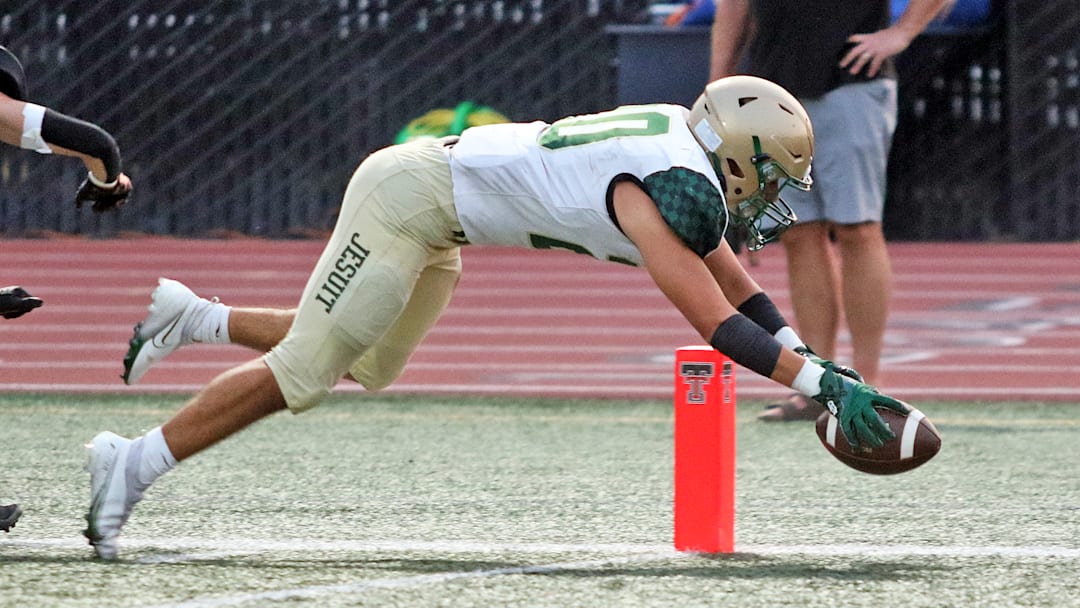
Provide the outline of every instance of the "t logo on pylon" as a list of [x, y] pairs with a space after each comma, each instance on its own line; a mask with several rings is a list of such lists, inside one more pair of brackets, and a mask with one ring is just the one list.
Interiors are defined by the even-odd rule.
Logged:
[[686, 403], [695, 404], [703, 404], [707, 402], [707, 396], [705, 388], [710, 379], [715, 375], [715, 369], [713, 363], [691, 362], [681, 362], [679, 372], [685, 383], [687, 390], [685, 397]]

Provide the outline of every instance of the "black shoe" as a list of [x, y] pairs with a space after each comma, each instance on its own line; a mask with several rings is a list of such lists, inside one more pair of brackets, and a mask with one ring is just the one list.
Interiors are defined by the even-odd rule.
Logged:
[[11, 505], [0, 506], [0, 530], [7, 532], [14, 526], [22, 514], [22, 511], [16, 503]]

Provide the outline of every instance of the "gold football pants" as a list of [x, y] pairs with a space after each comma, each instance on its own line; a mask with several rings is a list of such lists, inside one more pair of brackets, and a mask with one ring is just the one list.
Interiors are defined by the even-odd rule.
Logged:
[[347, 372], [371, 391], [386, 387], [400, 375], [409, 357], [446, 307], [461, 273], [460, 246], [463, 236], [453, 203], [451, 175], [443, 140], [426, 140], [389, 147], [373, 153], [360, 165], [349, 182], [336, 226], [306, 286], [294, 321], [286, 337], [264, 357], [293, 413], [316, 406]]

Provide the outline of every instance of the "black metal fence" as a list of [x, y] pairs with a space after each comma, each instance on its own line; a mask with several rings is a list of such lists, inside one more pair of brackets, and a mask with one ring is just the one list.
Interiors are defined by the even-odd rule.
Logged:
[[1025, 240], [1071, 240], [1080, 237], [1080, 0], [1064, 0], [1037, 3], [1014, 0], [1008, 8], [1009, 35], [1007, 68], [1010, 75], [1009, 98], [1012, 114], [1007, 155], [1012, 176], [1007, 216], [1018, 237]]
[[994, 3], [994, 18], [985, 28], [923, 36], [901, 57], [901, 116], [890, 165], [889, 201], [886, 210], [886, 229], [893, 238], [930, 239], [1074, 240], [1080, 237], [1080, 26], [1080, 4], [1075, 0], [1055, 0], [1040, 3], [1005, 0]]
[[[71, 209], [72, 192], [84, 172], [78, 161], [42, 158], [31, 152], [0, 145], [0, 234], [10, 236], [49, 231], [110, 237], [127, 231], [200, 237], [229, 232], [278, 238], [328, 228], [348, 177], [364, 154], [389, 143], [407, 121], [429, 110], [472, 99], [517, 120], [547, 119], [608, 108], [616, 101], [616, 43], [607, 26], [638, 20], [649, 0], [0, 0], [0, 41], [24, 61], [34, 101], [100, 123], [117, 136], [137, 189], [132, 204], [120, 213], [97, 216]], [[1080, 83], [1080, 9], [1075, 0], [1052, 0], [1039, 4], [1010, 0], [991, 25], [980, 30], [921, 37], [901, 59], [901, 118], [891, 161], [886, 228], [891, 238], [1068, 240], [1080, 237]]]
[[1005, 26], [1002, 20], [985, 29], [925, 34], [897, 59], [901, 79], [899, 121], [889, 165], [885, 228], [890, 238], [918, 240], [969, 240], [1014, 238], [1017, 229], [1007, 220], [1011, 174], [1007, 155], [1011, 104], [1007, 96]]
[[367, 153], [391, 142], [396, 132], [411, 119], [436, 107], [452, 107], [464, 99], [483, 103], [516, 120], [548, 119], [603, 109], [614, 98], [613, 43], [603, 30], [607, 23], [633, 18], [647, 2], [548, 0], [421, 1], [417, 0], [151, 0], [37, 1], [0, 1], [0, 41], [24, 61], [34, 101], [99, 123], [117, 137], [136, 188], [134, 199], [121, 213], [96, 217], [70, 209], [71, 193], [85, 171], [77, 161], [48, 159], [7, 146], [0, 148], [0, 234], [13, 235], [55, 231], [109, 236], [128, 231], [189, 236], [232, 232], [279, 237], [328, 227], [350, 173]]

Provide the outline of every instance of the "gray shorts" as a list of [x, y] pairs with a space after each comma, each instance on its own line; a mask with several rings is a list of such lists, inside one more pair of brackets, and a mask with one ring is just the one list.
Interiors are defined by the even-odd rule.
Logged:
[[809, 194], [785, 188], [783, 197], [791, 206], [801, 222], [825, 220], [841, 224], [881, 222], [886, 192], [886, 166], [897, 119], [897, 84], [895, 80], [883, 78], [868, 82], [844, 85], [818, 98], [801, 99], [811, 119], [815, 136], [815, 150], [812, 169], [813, 186]]

